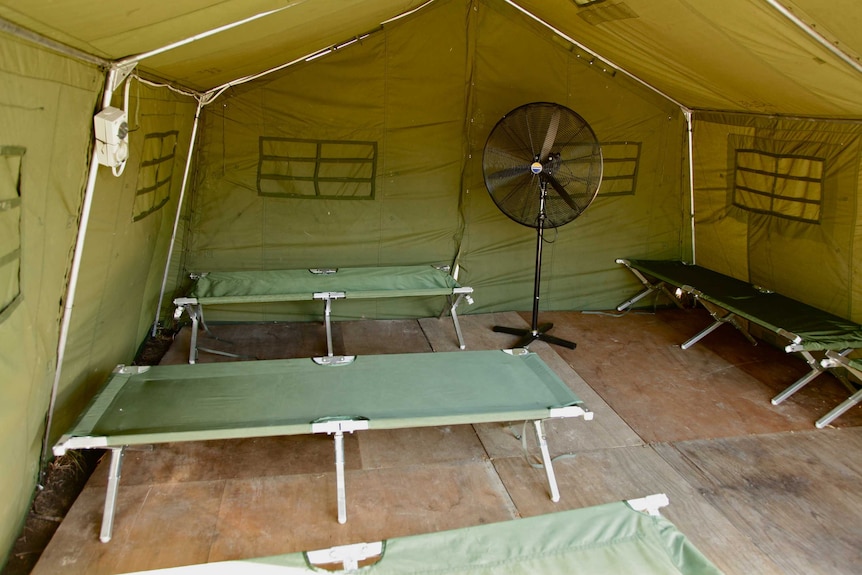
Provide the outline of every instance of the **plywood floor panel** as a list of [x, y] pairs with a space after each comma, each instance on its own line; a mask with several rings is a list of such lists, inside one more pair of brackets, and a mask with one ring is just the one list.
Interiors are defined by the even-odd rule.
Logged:
[[[297, 436], [269, 437], [170, 443], [127, 448], [122, 469], [122, 486], [130, 485], [211, 480], [327, 472], [332, 470], [334, 455], [332, 438], [325, 435], [303, 435]], [[109, 457], [104, 457], [90, 479], [89, 484], [103, 486], [107, 484]], [[346, 453], [358, 453], [358, 435], [349, 434], [344, 437]], [[359, 464], [357, 459], [345, 462], [348, 469]]]
[[[294, 323], [288, 322], [253, 324], [253, 330], [246, 324], [220, 324], [208, 326], [213, 337], [204, 330], [199, 331], [198, 345], [199, 349], [198, 363], [224, 362], [242, 360], [259, 360], [323, 356], [328, 354], [324, 324], [317, 322]], [[424, 333], [416, 320], [379, 320], [375, 321], [339, 321], [332, 324], [333, 354], [344, 355], [425, 352], [432, 351]], [[184, 327], [178, 333], [174, 344], [162, 360], [162, 364], [186, 363], [188, 359], [191, 332], [189, 327]], [[207, 352], [206, 349], [237, 355], [240, 357]]]
[[398, 353], [423, 353], [433, 351], [419, 323], [415, 320], [376, 320], [374, 321], [349, 321], [337, 322], [333, 324], [341, 330], [343, 345], [341, 352], [336, 345], [334, 354], [360, 355]]
[[[489, 458], [472, 425], [454, 425], [390, 430], [369, 430], [355, 434], [359, 447], [358, 451], [363, 469], [376, 469], [390, 467], [402, 467], [454, 461], [477, 461]], [[346, 449], [348, 459], [353, 454]]]
[[[326, 354], [326, 338], [323, 324], [318, 322], [296, 323], [279, 323], [237, 324], [218, 324], [209, 326], [211, 335], [201, 328], [198, 338], [198, 363], [207, 363], [246, 360], [276, 359], [291, 357], [312, 357]], [[191, 330], [187, 325], [176, 334], [174, 343], [160, 363], [164, 365], [169, 364], [187, 363], [189, 354]], [[340, 331], [333, 329], [333, 345], [343, 346]], [[203, 348], [241, 356], [236, 357], [203, 351]]]
[[[507, 348], [508, 339], [492, 331], [492, 327], [501, 323], [515, 322], [514, 326], [524, 323], [517, 312], [500, 312], [496, 313], [469, 315], [458, 315], [467, 350], [484, 350], [503, 349]], [[454, 351], [458, 350], [457, 338], [450, 317], [438, 318], [424, 318], [419, 321], [434, 351]]]
[[862, 452], [862, 428], [823, 430], [728, 438], [710, 441], [693, 441], [657, 446], [659, 453], [738, 529], [745, 533], [787, 573], [858, 573], [862, 553], [862, 525], [859, 521], [862, 498], [859, 489], [862, 467], [858, 454]]
[[[824, 413], [823, 404], [834, 406], [847, 396], [837, 381], [829, 375], [819, 377], [805, 389], [778, 406], [771, 406], [770, 397], [808, 371], [804, 361], [763, 344], [754, 347], [731, 326], [724, 326], [688, 350], [683, 350], [678, 346], [710, 318], [699, 309], [682, 311], [667, 309], [654, 314], [632, 312], [621, 316], [568, 312], [547, 313], [543, 317], [557, 324], [553, 332], [560, 337], [579, 340], [577, 350], [556, 347], [555, 351], [647, 442], [661, 442], [810, 429], [815, 419]], [[836, 425], [862, 424], [862, 407], [836, 421]], [[805, 394], [822, 396], [820, 400], [809, 401]]]
[[111, 574], [136, 570], [206, 562], [209, 554], [225, 483], [221, 481], [173, 483], [124, 487], [118, 503], [113, 536], [110, 542], [104, 544], [98, 539], [105, 493], [103, 488], [94, 486], [85, 488], [73, 508], [60, 527], [32, 573], [36, 575], [70, 574], [93, 575]]

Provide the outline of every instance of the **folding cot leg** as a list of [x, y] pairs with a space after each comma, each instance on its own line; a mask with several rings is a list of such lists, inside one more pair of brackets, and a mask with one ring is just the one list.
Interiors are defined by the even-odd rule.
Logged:
[[448, 311], [453, 321], [454, 327], [459, 344], [459, 348], [463, 350], [466, 346], [461, 329], [456, 310], [461, 301], [466, 299], [469, 304], [473, 304], [472, 296], [467, 292], [458, 293], [457, 298], [453, 299], [453, 295], [447, 295], [447, 305], [444, 305], [437, 319], [441, 319], [446, 313]]
[[100, 540], [104, 543], [109, 542], [112, 536], [113, 524], [121, 472], [122, 463], [125, 447], [111, 448], [111, 457], [108, 480], [107, 489], [100, 535]]
[[810, 353], [806, 351], [801, 351], [802, 355], [804, 355], [807, 362], [811, 367], [811, 371], [771, 399], [771, 404], [776, 405], [780, 404], [786, 399], [801, 389], [822, 373], [824, 370], [816, 361]]
[[[772, 405], [778, 405], [809, 383], [818, 376], [826, 371], [817, 360], [813, 357], [811, 353], [805, 350], [800, 351], [812, 370], [770, 400]], [[839, 352], [841, 356], [845, 356], [850, 353], [853, 349], [846, 349]], [[822, 425], [818, 425], [819, 428], [829, 423], [835, 417], [832, 417]], [[840, 413], [835, 415], [836, 418]], [[827, 415], [822, 419], [826, 419]]]
[[686, 350], [714, 331], [724, 323], [729, 323], [747, 338], [752, 345], [757, 345], [756, 341], [745, 328], [738, 323], [735, 319], [735, 313], [729, 312], [722, 316], [718, 316], [718, 311], [712, 309], [702, 300], [700, 300], [703, 305], [714, 319], [714, 323], [709, 326], [688, 340], [680, 346], [682, 350]]
[[688, 340], [679, 346], [683, 351], [691, 347], [721, 326], [723, 322], [717, 318], [712, 324]]
[[685, 309], [682, 304], [668, 289], [664, 281], [659, 281], [654, 284], [643, 274], [638, 270], [631, 266], [627, 259], [617, 259], [616, 263], [624, 265], [645, 287], [643, 291], [620, 304], [616, 307], [617, 311], [623, 311], [630, 307], [647, 296], [655, 292], [659, 292], [664, 293], [679, 309]]
[[657, 288], [653, 286], [649, 286], [641, 292], [629, 299], [616, 306], [617, 311], [623, 311], [630, 307], [642, 299], [654, 292]]
[[313, 299], [322, 300], [324, 301], [324, 321], [327, 343], [327, 357], [332, 358], [334, 354], [332, 339], [331, 306], [332, 300], [346, 297], [345, 292], [315, 292], [313, 295]]
[[197, 345], [199, 325], [198, 307], [189, 307], [188, 309], [190, 317], [192, 321], [189, 360], [189, 364], [195, 364], [197, 357]]
[[[198, 344], [199, 329], [202, 328], [212, 337], [216, 338], [209, 329], [204, 318], [203, 309], [201, 304], [185, 304], [186, 309], [192, 322], [189, 361], [190, 364], [195, 364], [198, 357]], [[232, 355], [224, 352], [219, 352], [212, 350], [206, 350], [213, 353], [230, 356]]]
[[862, 400], [862, 390], [859, 390], [839, 405], [824, 416], [816, 421], [815, 425], [819, 430], [830, 424], [835, 419], [857, 404]]
[[344, 455], [344, 436], [341, 430], [334, 432], [336, 474], [337, 496], [338, 522], [343, 525], [347, 521], [346, 506], [345, 464]]
[[550, 455], [546, 436], [544, 432], [541, 420], [534, 420], [534, 425], [543, 460], [543, 464], [545, 469], [549, 484], [551, 499], [554, 503], [560, 501], [560, 495]]
[[333, 357], [332, 331], [331, 326], [331, 298], [327, 298], [323, 300], [325, 304], [324, 315], [324, 321], [326, 334], [327, 348], [327, 354], [329, 357]]
[[369, 428], [369, 422], [366, 418], [356, 419], [334, 419], [325, 418], [312, 423], [312, 433], [326, 433], [334, 436], [337, 494], [338, 522], [343, 525], [347, 519], [346, 506], [344, 443], [344, 432], [352, 432], [358, 430], [365, 430]]
[[464, 341], [457, 314], [456, 309], [459, 304], [464, 297], [464, 294], [459, 294], [459, 295], [451, 306], [450, 309], [450, 314], [452, 318], [456, 334], [459, 344], [459, 348], [463, 350], [467, 347]]

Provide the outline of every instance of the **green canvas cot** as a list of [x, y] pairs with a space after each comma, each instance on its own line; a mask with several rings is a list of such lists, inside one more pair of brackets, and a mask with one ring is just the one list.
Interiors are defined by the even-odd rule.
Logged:
[[304, 270], [269, 270], [226, 272], [207, 272], [192, 275], [196, 278], [194, 286], [188, 296], [173, 299], [177, 307], [176, 318], [185, 310], [192, 321], [192, 328], [189, 363], [195, 363], [197, 356], [197, 341], [199, 324], [207, 329], [203, 314], [203, 306], [216, 305], [317, 300], [324, 302], [323, 315], [326, 333], [327, 356], [334, 357], [331, 321], [333, 301], [343, 299], [372, 299], [445, 296], [448, 301], [440, 316], [448, 312], [452, 319], [460, 350], [466, 347], [456, 311], [462, 300], [473, 303], [471, 286], [461, 286], [446, 269], [428, 265], [353, 268], [312, 268]]
[[669, 521], [658, 514], [658, 507], [667, 504], [667, 496], [659, 495], [514, 520], [427, 534], [396, 538], [376, 543], [361, 543], [329, 549], [250, 559], [218, 562], [140, 572], [135, 575], [176, 575], [254, 573], [278, 575], [330, 572], [380, 574], [439, 574], [504, 575], [541, 573], [545, 575], [577, 573], [585, 575], [603, 575], [614, 573], [649, 575], [720, 575], [720, 571]]
[[344, 434], [362, 430], [532, 420], [552, 501], [557, 502], [560, 498], [542, 419], [580, 417], [591, 421], [593, 414], [539, 356], [525, 349], [504, 350], [359, 356], [335, 363], [327, 361], [330, 357], [167, 366], [119, 366], [75, 424], [52, 449], [59, 456], [71, 449], [111, 449], [111, 462], [100, 537], [104, 543], [111, 539], [121, 467], [126, 446], [156, 443], [318, 433], [332, 434], [334, 440], [339, 523], [347, 521], [344, 463]]

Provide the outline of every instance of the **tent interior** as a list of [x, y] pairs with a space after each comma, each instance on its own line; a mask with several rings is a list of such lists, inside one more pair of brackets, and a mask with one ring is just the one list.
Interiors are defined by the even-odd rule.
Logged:
[[[507, 112], [529, 102], [556, 102], [574, 110], [588, 122], [601, 144], [605, 175], [597, 199], [576, 221], [546, 233], [541, 310], [608, 310], [632, 293], [637, 284], [615, 258], [680, 259], [757, 284], [858, 323], [862, 321], [862, 266], [853, 266], [862, 243], [860, 163], [862, 159], [862, 6], [849, 0], [429, 0], [155, 0], [91, 5], [73, 0], [0, 0], [0, 155], [0, 469], [0, 492], [0, 564], [20, 530], [54, 440], [69, 427], [117, 364], [129, 363], [149, 336], [175, 326], [172, 300], [188, 291], [190, 272], [432, 264], [453, 265], [462, 284], [474, 287], [475, 302], [461, 314], [529, 310], [534, 279], [535, 232], [508, 219], [494, 204], [483, 181], [482, 156], [489, 133]], [[210, 321], [255, 322], [320, 320], [317, 302], [226, 307], [207, 314]], [[108, 106], [126, 112], [128, 156], [120, 167], [99, 166], [93, 117]], [[439, 313], [438, 301], [411, 298], [380, 305], [374, 300], [342, 302], [335, 319], [428, 317]], [[304, 174], [292, 158], [316, 155], [335, 161]]]

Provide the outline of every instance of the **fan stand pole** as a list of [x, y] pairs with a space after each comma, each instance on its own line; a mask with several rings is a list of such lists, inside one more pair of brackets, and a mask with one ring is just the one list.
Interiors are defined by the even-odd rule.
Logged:
[[552, 322], [538, 325], [542, 257], [544, 224], [546, 219], [545, 206], [547, 191], [547, 182], [541, 178], [540, 187], [540, 204], [537, 231], [537, 239], [533, 302], [531, 328], [527, 330], [522, 328], [515, 328], [500, 326], [493, 326], [493, 332], [505, 333], [522, 336], [514, 348], [526, 347], [536, 339], [571, 349], [576, 349], [576, 343], [546, 334], [553, 326]]

